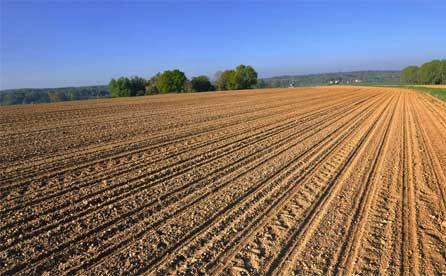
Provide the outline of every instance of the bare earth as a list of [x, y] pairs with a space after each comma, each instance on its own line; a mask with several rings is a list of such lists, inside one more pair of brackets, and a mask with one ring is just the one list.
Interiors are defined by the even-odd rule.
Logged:
[[40, 275], [195, 274], [248, 275], [271, 274], [290, 275], [353, 274], [446, 275], [446, 105], [427, 94], [398, 88], [338, 87], [299, 88], [157, 96], [7, 107], [0, 107], [0, 274]]

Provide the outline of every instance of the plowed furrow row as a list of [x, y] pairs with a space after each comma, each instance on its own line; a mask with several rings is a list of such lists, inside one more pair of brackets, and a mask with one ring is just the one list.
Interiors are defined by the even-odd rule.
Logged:
[[[405, 157], [403, 152], [404, 148], [403, 143], [405, 132], [403, 125], [405, 121], [405, 116], [406, 95], [404, 92], [396, 111], [397, 120], [394, 125], [390, 130], [388, 144], [393, 145], [401, 145], [401, 147], [387, 147], [383, 154], [383, 169], [376, 181], [380, 181], [382, 185], [377, 185], [374, 201], [370, 203], [369, 219], [361, 224], [364, 228], [364, 232], [361, 239], [357, 241], [357, 257], [350, 262], [349, 270], [344, 274], [378, 274], [382, 272], [393, 274], [399, 274], [397, 267], [401, 258], [400, 251], [401, 232], [398, 226], [399, 222], [399, 217], [398, 208], [402, 202], [400, 198], [402, 183], [405, 176], [404, 163]], [[399, 167], [394, 165], [399, 163]]]
[[[167, 147], [169, 148], [162, 147], [158, 150], [152, 148], [149, 155], [144, 152], [144, 157], [139, 157], [135, 160], [126, 156], [114, 161], [121, 165], [119, 170], [114, 170], [111, 172], [106, 168], [103, 174], [94, 170], [88, 174], [93, 174], [92, 176], [80, 177], [80, 180], [70, 178], [70, 187], [64, 189], [65, 191], [69, 191], [73, 189], [78, 189], [86, 186], [88, 181], [91, 181], [93, 176], [93, 182], [97, 183], [113, 176], [117, 176], [135, 170], [146, 167], [153, 163], [159, 164], [159, 160], [165, 160], [171, 157], [179, 158], [180, 154], [184, 153], [186, 154], [192, 150], [196, 150], [209, 145], [215, 146], [214, 143], [224, 141], [239, 136], [243, 138], [243, 135], [257, 130], [262, 131], [269, 131], [267, 129], [277, 127], [273, 124], [277, 122], [277, 126], [291, 120], [296, 124], [297, 119], [308, 119], [312, 117], [321, 116], [328, 112], [329, 110], [338, 108], [343, 106], [335, 106], [325, 109], [323, 107], [321, 111], [310, 113], [304, 116], [299, 116], [293, 112], [292, 112], [285, 117], [274, 119], [274, 121], [266, 120], [265, 123], [260, 122], [255, 126], [248, 125], [243, 127], [242, 129], [234, 134], [227, 134], [220, 132], [215, 132], [216, 140], [205, 141], [200, 144], [198, 140], [197, 144], [192, 143], [191, 149], [186, 147], [183, 149], [177, 152], [170, 153], [175, 147], [180, 148], [178, 144]], [[52, 196], [45, 191], [46, 190], [50, 191], [55, 189], [51, 187], [62, 186], [57, 182], [43, 187], [45, 190], [41, 189], [45, 197], [49, 199]], [[21, 206], [25, 207], [29, 204], [22, 195], [19, 202]], [[147, 159], [151, 156], [157, 158], [154, 160]], [[64, 191], [57, 191], [58, 195], [63, 194]], [[82, 185], [79, 187], [77, 181], [81, 181]], [[210, 133], [209, 135], [204, 137], [212, 137]], [[234, 128], [231, 125], [228, 129]], [[142, 154], [138, 151], [136, 154]], [[33, 187], [33, 189], [37, 189], [37, 187]], [[109, 165], [107, 162], [105, 165]]]
[[364, 184], [366, 188], [360, 196], [354, 211], [352, 221], [355, 222], [350, 225], [345, 235], [345, 239], [337, 254], [337, 259], [334, 264], [333, 273], [337, 274], [342, 270], [344, 275], [351, 275], [363, 235], [365, 225], [370, 223], [368, 221], [369, 213], [372, 204], [380, 204], [376, 202], [377, 200], [376, 190], [378, 180], [382, 186], [383, 177], [382, 173], [383, 171], [382, 166], [384, 162], [384, 158], [389, 151], [390, 141], [390, 134], [392, 127], [396, 128], [395, 116], [397, 108], [401, 99], [401, 95], [399, 95], [398, 101], [394, 108], [377, 151], [375, 158], [372, 164], [366, 180]]
[[[346, 235], [353, 234], [355, 229], [351, 227], [354, 223], [355, 215], [366, 197], [369, 187], [366, 183], [371, 180], [374, 164], [378, 163], [379, 153], [384, 145], [387, 127], [383, 129], [382, 124], [388, 126], [395, 107], [395, 99], [391, 98], [392, 104], [386, 107], [384, 115], [376, 121], [376, 126], [364, 142], [364, 146], [360, 148], [343, 173], [339, 175], [324, 193], [313, 207], [305, 219], [305, 223], [295, 232], [287, 242], [282, 252], [269, 269], [269, 273], [280, 273], [280, 271], [293, 271], [299, 273], [326, 273], [336, 268], [336, 256], [339, 256], [339, 249], [343, 247], [342, 242]], [[313, 267], [310, 263], [319, 263], [318, 267]], [[374, 158], [369, 157], [372, 150]], [[365, 183], [359, 186], [354, 183]]]
[[[80, 112], [72, 113], [68, 106], [66, 110], [52, 115], [50, 119], [47, 112], [40, 116], [33, 115], [32, 117], [27, 117], [21, 122], [28, 125], [31, 120], [33, 124], [28, 131], [23, 130], [23, 125], [16, 121], [12, 124], [9, 122], [13, 128], [8, 129], [1, 138], [6, 139], [15, 138], [15, 135], [31, 134], [36, 135], [43, 135], [47, 132], [55, 132], [64, 128], [71, 128], [76, 126], [85, 127], [91, 126], [96, 127], [96, 125], [105, 123], [126, 121], [134, 123], [129, 119], [136, 115], [147, 116], [175, 116], [178, 114], [172, 114], [173, 109], [185, 114], [192, 114], [196, 113], [200, 110], [214, 109], [215, 112], [217, 107], [221, 110], [227, 109], [232, 110], [231, 106], [242, 106], [246, 101], [242, 100], [232, 101], [228, 101], [224, 102], [208, 101], [199, 106], [192, 104], [184, 104], [178, 101], [175, 105], [169, 104], [165, 104], [158, 106], [153, 106], [153, 104], [131, 105], [133, 106], [125, 105], [115, 107], [111, 106], [108, 107], [94, 108], [89, 112]], [[272, 99], [284, 99], [286, 95], [281, 95]], [[132, 109], [131, 113], [128, 112], [127, 107]], [[0, 123], [0, 126], [4, 127], [4, 125]]]
[[283, 151], [283, 150], [282, 149], [282, 151]]
[[[93, 152], [93, 156], [87, 156], [89, 160], [95, 160], [90, 164], [86, 164], [82, 166], [94, 164], [103, 160], [108, 160], [159, 148], [161, 146], [170, 145], [176, 142], [183, 141], [199, 135], [204, 135], [211, 131], [218, 130], [222, 128], [229, 128], [237, 125], [241, 122], [245, 122], [254, 121], [258, 119], [267, 118], [274, 114], [278, 114], [287, 112], [292, 109], [287, 106], [291, 103], [282, 104], [273, 106], [272, 108], [267, 108], [263, 113], [255, 110], [253, 117], [244, 118], [248, 113], [239, 114], [231, 121], [227, 120], [232, 117], [226, 114], [224, 119], [218, 116], [218, 120], [213, 122], [213, 124], [220, 122], [223, 124], [222, 125], [212, 126], [209, 129], [199, 125], [193, 124], [194, 128], [187, 127], [182, 135], [175, 134], [175, 137], [170, 137], [169, 134], [162, 134], [156, 133], [155, 137], [150, 137], [150, 139], [144, 137], [130, 142], [124, 147], [119, 144], [117, 148], [111, 145], [106, 145], [113, 150], [109, 153], [104, 151], [104, 147], [101, 147]], [[54, 165], [59, 166], [63, 165], [63, 171], [58, 170], [57, 167], [45, 167], [40, 170], [43, 171], [51, 171], [53, 175], [57, 175], [64, 171], [71, 170], [78, 167], [70, 168], [68, 161], [63, 159], [55, 161]], [[28, 184], [36, 174], [35, 167], [33, 167], [32, 175], [26, 175], [24, 168], [20, 168], [20, 177], [26, 177]], [[79, 151], [77, 151], [73, 161], [77, 162], [82, 161], [79, 157]], [[292, 108], [298, 109], [303, 105], [299, 103], [295, 106], [291, 105]], [[317, 100], [313, 102], [311, 101], [306, 104], [316, 104], [322, 100]], [[21, 186], [26, 185], [26, 183], [19, 183], [15, 186]], [[44, 165], [52, 164], [47, 161], [46, 159]], [[96, 156], [95, 153], [100, 153], [102, 156]], [[81, 156], [85, 156], [87, 154], [81, 152]], [[282, 107], [288, 107], [284, 111]], [[47, 178], [52, 175], [46, 175]], [[118, 157], [114, 155], [118, 153]], [[273, 109], [278, 107], [278, 110]], [[155, 144], [160, 142], [160, 145]]]
[[121, 216], [123, 217], [127, 217], [127, 213], [126, 216]]
[[[442, 216], [446, 218], [446, 179], [443, 171], [435, 154], [435, 150], [433, 150], [431, 142], [429, 136], [426, 135], [426, 130], [421, 124], [420, 117], [423, 113], [418, 106], [419, 102], [416, 102], [413, 111], [414, 111], [413, 115], [414, 119], [418, 132], [417, 138], [419, 137], [421, 144], [421, 150], [422, 160], [424, 160], [423, 164], [426, 165], [428, 171], [432, 178], [432, 181], [426, 182], [431, 189], [435, 191], [439, 198], [439, 210]], [[431, 137], [435, 139], [435, 136]]]
[[[231, 215], [225, 216], [225, 220], [220, 222], [218, 227], [198, 238], [194, 237], [195, 241], [186, 247], [181, 249], [181, 253], [176, 253], [177, 256], [184, 256], [186, 260], [196, 261], [192, 263], [182, 264], [172, 259], [164, 261], [164, 269], [173, 269], [192, 268], [215, 273], [219, 271], [219, 264], [224, 264], [247, 243], [247, 239], [251, 237], [256, 236], [255, 231], [269, 222], [274, 218], [274, 224], [280, 229], [284, 230], [289, 227], [285, 221], [293, 215], [291, 208], [302, 209], [302, 203], [295, 199], [295, 195], [305, 197], [314, 197], [320, 187], [319, 185], [310, 187], [307, 183], [309, 179], [321, 181], [320, 179], [313, 176], [322, 165], [323, 169], [331, 170], [341, 161], [343, 156], [347, 155], [349, 149], [341, 145], [353, 131], [348, 127], [346, 136], [329, 150], [323, 152], [323, 158], [327, 159], [332, 161], [314, 161], [308, 169], [308, 172], [300, 173], [298, 168], [294, 166], [290, 166], [297, 174], [296, 176], [287, 178], [282, 184], [289, 189], [280, 195], [266, 197], [263, 202], [266, 206], [261, 205], [254, 209], [246, 211], [242, 214], [236, 213], [232, 215], [241, 216], [230, 220]], [[273, 213], [282, 210], [278, 215], [282, 218], [277, 221]], [[257, 215], [254, 214], [260, 210], [268, 210]], [[283, 207], [285, 202], [291, 199], [286, 208]], [[329, 173], [325, 170], [324, 177], [328, 177]], [[340, 148], [340, 152], [334, 152], [336, 148]], [[360, 123], [358, 122], [352, 122], [352, 126]], [[235, 267], [240, 270], [249, 268]], [[366, 117], [359, 118], [363, 121]], [[276, 234], [272, 234], [276, 237], [280, 236]]]
[[429, 110], [433, 113], [436, 120], [433, 120], [432, 123], [436, 123], [441, 124], [443, 128], [446, 128], [446, 104], [443, 102], [441, 102], [437, 99], [425, 93], [418, 93], [417, 98], [422, 100], [428, 110]]
[[[159, 132], [170, 129], [176, 129], [187, 128], [191, 126], [196, 126], [196, 124], [216, 121], [221, 120], [222, 117], [226, 117], [230, 118], [236, 116], [242, 116], [245, 114], [256, 113], [277, 107], [283, 106], [286, 100], [276, 102], [272, 102], [276, 105], [271, 105], [271, 103], [264, 103], [255, 104], [246, 108], [231, 110], [227, 112], [216, 109], [212, 113], [207, 116], [198, 116], [196, 112], [192, 114], [192, 117], [185, 114], [176, 115], [181, 117], [171, 121], [173, 122], [165, 122], [169, 125], [164, 124], [154, 125], [153, 123], [162, 119], [162, 117], [157, 116], [153, 119], [149, 117], [147, 119], [148, 122], [134, 122], [135, 126], [139, 126], [143, 134], [151, 133], [152, 131], [158, 135], [156, 136], [161, 136]], [[105, 142], [112, 141], [118, 142], [129, 136], [121, 131], [125, 130], [121, 127], [115, 128], [116, 125], [112, 125], [110, 131], [119, 132], [112, 135], [100, 132], [101, 136], [101, 145]], [[82, 136], [78, 138], [78, 143], [83, 143], [82, 146], [90, 146], [98, 143], [93, 139], [89, 139], [88, 135], [98, 135], [98, 133], [92, 132], [82, 132]], [[40, 153], [38, 157], [36, 157], [45, 162], [45, 154]], [[118, 126], [121, 125], [126, 125], [125, 122], [119, 122]], [[35, 162], [40, 161], [27, 157]], [[76, 149], [71, 151], [75, 154], [77, 149], [77, 146]], [[144, 125], [151, 126], [149, 130]], [[47, 138], [41, 141], [46, 141], [52, 137]], [[138, 137], [138, 133], [135, 133], [135, 138]], [[90, 144], [85, 144], [85, 142], [92, 143]], [[72, 142], [76, 141], [68, 140]]]
[[[109, 110], [103, 115], [98, 114], [97, 111], [93, 114], [76, 114], [76, 116], [70, 116], [66, 118], [59, 118], [55, 123], [39, 128], [33, 127], [29, 129], [25, 130], [17, 124], [14, 125], [18, 131], [5, 131], [0, 134], [0, 144], [16, 141], [24, 141], [33, 135], [50, 135], [57, 134], [61, 131], [70, 133], [70, 130], [78, 127], [87, 128], [95, 128], [98, 124], [103, 125], [105, 124], [110, 125], [117, 123], [134, 124], [135, 120], [145, 119], [152, 116], [177, 116], [173, 112], [174, 110], [184, 115], [192, 115], [198, 112], [204, 112], [208, 113], [217, 111], [220, 112], [232, 109], [235, 107], [243, 106], [241, 105], [247, 101], [234, 101], [236, 102], [231, 102], [216, 104], [204, 104], [201, 106], [186, 106], [171, 108], [146, 110], [141, 108], [134, 111], [130, 114], [125, 110], [111, 114]], [[38, 118], [37, 122], [41, 122], [47, 118]], [[122, 116], [116, 117], [117, 113], [122, 113]]]
[[[205, 112], [209, 109], [212, 111], [207, 115], [218, 114], [230, 115], [227, 113], [234, 112], [238, 109], [248, 110], [270, 105], [270, 103], [266, 104], [264, 100], [255, 99], [252, 105], [244, 107], [244, 104], [248, 101], [237, 101], [225, 103], [225, 108], [219, 108], [223, 103], [203, 102], [202, 106], [196, 105], [184, 106], [168, 106], [163, 109], [162, 108], [153, 110], [153, 107], [149, 106], [144, 106], [130, 112], [123, 108], [117, 112], [112, 110], [108, 112], [107, 117], [100, 117], [98, 118], [90, 116], [80, 117], [71, 117], [72, 121], [60, 120], [64, 118], [58, 118], [57, 122], [60, 122], [71, 127], [89, 127], [89, 122], [86, 126], [84, 117], [90, 120], [98, 120], [99, 123], [94, 124], [95, 126], [99, 124], [99, 126], [111, 123], [110, 120], [116, 120], [116, 122], [121, 123], [123, 119], [126, 124], [126, 120], [135, 116], [141, 114], [141, 117], [146, 116], [146, 120], [151, 121], [158, 120], [164, 116], [168, 116], [177, 119], [178, 116], [198, 115], [200, 111]], [[275, 97], [269, 96], [271, 102], [279, 103], [291, 99], [287, 96], [289, 93], [284, 93], [279, 97]], [[320, 97], [319, 95], [308, 93], [304, 93], [301, 100], [304, 101], [311, 98]], [[45, 124], [45, 129], [51, 126], [54, 126], [54, 122], [50, 124]], [[39, 123], [46, 121], [45, 117], [37, 121]], [[56, 127], [53, 131], [54, 134], [61, 130]], [[131, 121], [134, 125], [135, 120]], [[29, 124], [29, 120], [25, 123]], [[117, 113], [120, 116], [116, 116]], [[19, 126], [17, 129], [21, 129]]]
[[394, 87], [330, 86], [326, 87], [273, 89], [104, 99], [87, 101], [0, 107], [0, 255], [0, 275], [351, 275], [446, 275], [446, 104], [425, 93]]
[[414, 168], [415, 172], [414, 179], [414, 187], [415, 192], [413, 202], [415, 202], [414, 207], [417, 217], [418, 223], [414, 226], [417, 226], [418, 240], [418, 249], [416, 257], [420, 258], [419, 259], [417, 268], [420, 275], [441, 275], [446, 273], [446, 241], [446, 223], [445, 225], [446, 217], [444, 190], [446, 182], [442, 171], [433, 151], [431, 143], [426, 135], [419, 118], [420, 114], [419, 106], [420, 102], [416, 101], [411, 103], [411, 120], [413, 127], [415, 133], [411, 136], [414, 137]]
[[[238, 149], [243, 148], [267, 138], [274, 134], [281, 133], [290, 129], [294, 131], [299, 129], [295, 129], [296, 123], [294, 123], [290, 126], [286, 126], [286, 129], [277, 128], [271, 133], [266, 132], [261, 134], [265, 137], [259, 136], [255, 136], [248, 139], [244, 139], [242, 144], [238, 147], [234, 145], [227, 149], [224, 149], [224, 154], [228, 154], [232, 152], [236, 152]], [[96, 198], [91, 201], [85, 202], [89, 197], [83, 197], [75, 201], [70, 202], [69, 209], [58, 217], [64, 218], [67, 214], [79, 212], [82, 213], [86, 206], [95, 205], [94, 202], [101, 202], [106, 199]], [[35, 229], [40, 225], [44, 224], [47, 229], [49, 227], [48, 223], [51, 221], [54, 225], [58, 225], [57, 217], [51, 216], [49, 221], [41, 221], [40, 223], [36, 221], [31, 221], [32, 217], [27, 217], [25, 221], [29, 221], [33, 228]], [[162, 183], [167, 180], [165, 176], [172, 176], [173, 170], [168, 170], [168, 175], [157, 175], [145, 174], [150, 176], [150, 178], [155, 179], [157, 183]], [[114, 186], [122, 190], [117, 190], [115, 194], [119, 195], [122, 198], [127, 192], [123, 188], [123, 183], [119, 183]], [[103, 189], [93, 194], [104, 195], [104, 191], [111, 191], [110, 187], [107, 187], [107, 190]], [[207, 159], [205, 158], [206, 164], [213, 160], [218, 160], [218, 157], [210, 158], [208, 155]], [[138, 188], [138, 183], [128, 184], [132, 188]], [[201, 160], [193, 160], [194, 166], [198, 166]], [[75, 206], [74, 203], [79, 203], [79, 209], [70, 210]], [[107, 198], [109, 200], [112, 194], [108, 192], [106, 193]], [[32, 211], [35, 217], [39, 215], [38, 211]], [[312, 125], [306, 126], [301, 121], [302, 127], [308, 128]], [[135, 180], [139, 180], [142, 176], [138, 176]], [[24, 230], [27, 232], [33, 229], [32, 228]], [[48, 210], [47, 212], [40, 214], [43, 215], [48, 214]], [[323, 119], [326, 117], [323, 116], [317, 119]], [[306, 124], [312, 123], [311, 119]], [[298, 130], [302, 131], [305, 130], [304, 128]], [[72, 216], [68, 219], [73, 220]], [[33, 236], [34, 232], [29, 235]], [[160, 170], [163, 172], [167, 170]], [[53, 199], [52, 204], [55, 203]], [[142, 188], [149, 186], [146, 185]], [[197, 155], [201, 157], [201, 154]], [[333, 116], [334, 114], [328, 115]]]
[[[270, 192], [274, 187], [279, 188], [284, 189], [284, 187], [280, 185], [281, 181], [275, 179], [276, 177], [280, 177], [279, 179], [287, 178], [285, 179], [292, 177], [288, 174], [295, 173], [294, 166], [288, 163], [287, 165], [282, 168], [287, 169], [283, 174], [278, 174], [276, 173], [273, 179], [267, 178], [268, 182], [266, 183], [261, 182], [262, 186], [259, 187], [265, 186]], [[240, 202], [236, 202], [238, 206], [242, 203], [247, 204], [246, 202], [249, 198], [248, 204], [258, 203], [260, 199], [256, 196], [257, 194], [257, 190], [254, 194], [253, 190], [250, 194], [250, 197], [244, 198]], [[214, 221], [217, 219], [222, 217], [227, 212], [232, 208], [234, 210], [238, 210], [242, 211], [246, 208], [229, 205], [229, 206], [224, 209], [222, 214], [218, 213], [218, 216], [214, 218], [213, 216], [210, 221]], [[215, 223], [208, 222], [204, 224], [205, 228], [201, 227], [195, 230], [193, 230], [191, 234], [195, 235], [202, 231], [213, 224]], [[259, 190], [261, 196], [268, 198], [263, 190]], [[303, 157], [298, 158], [300, 159], [295, 159], [291, 162], [299, 162]], [[273, 187], [269, 186], [272, 184], [264, 185], [273, 181], [274, 186]], [[176, 247], [182, 245], [182, 242], [178, 242]], [[269, 203], [272, 204], [271, 200], [269, 200]], [[306, 155], [310, 154], [306, 151]], [[311, 161], [305, 161], [304, 164], [307, 162]], [[311, 148], [314, 149], [316, 148]]]
[[[172, 115], [172, 110], [197, 111], [204, 108], [209, 104], [213, 106], [227, 106], [236, 105], [240, 103], [246, 103], [251, 97], [254, 102], [263, 101], [254, 94], [241, 92], [236, 95], [227, 93], [226, 95], [219, 93], [212, 93], [215, 95], [184, 95], [184, 99], [168, 99], [156, 96], [152, 96], [149, 102], [142, 102], [134, 98], [126, 99], [120, 103], [114, 103], [108, 100], [100, 101], [94, 104], [94, 101], [84, 102], [82, 106], [75, 102], [68, 102], [49, 105], [30, 106], [30, 105], [23, 106], [22, 110], [16, 110], [21, 116], [15, 116], [5, 113], [0, 119], [0, 126], [7, 124], [14, 126], [22, 133], [29, 133], [25, 131], [19, 123], [23, 122], [27, 127], [32, 120], [30, 130], [39, 125], [46, 125], [42, 130], [50, 128], [56, 124], [65, 124], [70, 125], [74, 122], [79, 124], [79, 120], [85, 118], [94, 119], [98, 117], [106, 119], [113, 116], [110, 114], [118, 114], [125, 117], [129, 114], [127, 108], [132, 110], [152, 114], [161, 114]], [[297, 92], [301, 94], [302, 98], [318, 95], [310, 91], [298, 91], [286, 89], [274, 89], [274, 93], [268, 93], [268, 99], [277, 100], [290, 98], [289, 95]], [[5, 106], [4, 110], [16, 108], [11, 107]], [[195, 104], [199, 100], [204, 101], [199, 105]], [[45, 107], [44, 109], [38, 107]]]
[[429, 138], [430, 143], [429, 141], [428, 145], [432, 144], [432, 150], [431, 152], [435, 154], [438, 160], [441, 169], [439, 173], [446, 171], [446, 150], [442, 150], [446, 148], [446, 124], [440, 124], [440, 119], [438, 111], [433, 113], [433, 108], [431, 103], [426, 101], [422, 102], [424, 108], [419, 108], [417, 111], [421, 121], [424, 122], [430, 122], [423, 125], [425, 130], [426, 134], [425, 136]]
[[[236, 121], [240, 123], [240, 120], [237, 121], [238, 118], [252, 113], [255, 114], [268, 111], [272, 114], [271, 111], [274, 111], [274, 108], [285, 106], [283, 103], [279, 104], [275, 103], [275, 105], [261, 103], [261, 107], [255, 105], [245, 110], [239, 111], [234, 111], [230, 113], [222, 113], [218, 115], [209, 117], [204, 117], [196, 116], [196, 121], [192, 121], [186, 117], [179, 122], [175, 122], [175, 125], [170, 129], [174, 128], [178, 130], [183, 129], [191, 131], [187, 134], [191, 134], [195, 131], [199, 130], [203, 131], [202, 126], [196, 124], [200, 122], [207, 123], [216, 121], [217, 123], [221, 121], [221, 122], [225, 123], [222, 117], [230, 118], [235, 117]], [[164, 137], [167, 135], [159, 132], [162, 130], [157, 127], [154, 130], [155, 136], [151, 138], [150, 142], [153, 143], [154, 138], [171, 138], [169, 137]], [[121, 141], [123, 137], [117, 137], [117, 145], [123, 146]], [[38, 157], [43, 161], [44, 166], [48, 162], [41, 156]], [[134, 136], [132, 141], [128, 142], [134, 143], [139, 141], [134, 139], [140, 136]], [[139, 140], [143, 139], [142, 142], [147, 141], [147, 137], [140, 137]], [[95, 141], [90, 139], [85, 139], [89, 142], [97, 143]], [[147, 135], [147, 128], [141, 128], [146, 131], [143, 134]], [[72, 154], [78, 154], [78, 148]], [[67, 162], [59, 160], [59, 165], [61, 161], [64, 165]], [[118, 131], [122, 131], [122, 128], [117, 128]], [[64, 159], [66, 156], [67, 152], [64, 152]], [[128, 148], [123, 147], [123, 150], [128, 150]], [[101, 145], [100, 149], [104, 149], [103, 145]], [[24, 168], [18, 168], [23, 172]], [[89, 150], [91, 150], [91, 145], [86, 145], [89, 146]], [[37, 160], [31, 160], [35, 162], [39, 160]], [[190, 128], [191, 125], [195, 127]], [[100, 142], [103, 144], [104, 140]], [[110, 138], [114, 138], [111, 135]], [[188, 135], [183, 135], [184, 137]], [[152, 131], [150, 128], [150, 132]], [[183, 124], [184, 126], [180, 125]]]

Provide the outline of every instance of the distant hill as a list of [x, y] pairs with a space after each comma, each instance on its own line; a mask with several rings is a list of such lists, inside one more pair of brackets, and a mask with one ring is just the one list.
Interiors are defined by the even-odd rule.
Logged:
[[[400, 80], [400, 71], [355, 71], [353, 72], [323, 73], [323, 74], [297, 75], [293, 76], [289, 75], [260, 79], [257, 88], [300, 86], [310, 86], [336, 84], [399, 84]], [[0, 90], [0, 105], [8, 105], [65, 101], [101, 98], [111, 97], [107, 85], [100, 85], [98, 86], [66, 87], [56, 88], [29, 88]]]
[[264, 81], [264, 87], [278, 87], [301, 86], [310, 86], [336, 84], [365, 84], [369, 83], [380, 84], [399, 84], [400, 80], [400, 71], [355, 71], [351, 72], [347, 72], [325, 73], [321, 74], [299, 75], [291, 76], [287, 75], [261, 79]]

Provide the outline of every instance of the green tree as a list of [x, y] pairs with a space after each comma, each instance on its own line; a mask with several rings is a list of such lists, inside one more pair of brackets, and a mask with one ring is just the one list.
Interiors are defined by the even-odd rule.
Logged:
[[281, 83], [280, 79], [273, 79], [271, 87], [272, 86], [274, 88], [276, 88], [281, 87]]
[[34, 103], [39, 101], [39, 94], [33, 91], [28, 93], [23, 93], [25, 94], [22, 103], [25, 104]]
[[142, 78], [134, 76], [130, 79], [126, 77], [122, 77], [118, 79], [112, 79], [109, 84], [109, 90], [112, 97], [127, 97], [131, 96], [144, 95], [146, 85], [146, 81]]
[[146, 82], [145, 91], [145, 95], [150, 95], [157, 94], [159, 93], [158, 89], [156, 85], [156, 81], [160, 74], [161, 73], [157, 73], [156, 75], [151, 78]]
[[134, 76], [129, 81], [130, 95], [133, 96], [140, 96], [144, 95], [145, 92], [146, 80], [140, 77]]
[[80, 99], [80, 95], [79, 91], [73, 88], [71, 88], [68, 92], [68, 96], [70, 100], [78, 100]]
[[192, 85], [190, 81], [188, 80], [187, 80], [184, 85], [184, 92], [189, 93], [194, 92], [192, 88]]
[[442, 82], [442, 64], [440, 60], [433, 60], [422, 65], [419, 70], [419, 75], [420, 83], [423, 84], [441, 84]]
[[418, 77], [419, 72], [419, 68], [416, 66], [408, 66], [401, 71], [400, 76], [401, 82], [407, 84], [415, 84], [419, 83], [419, 75]]
[[250, 66], [240, 65], [234, 70], [227, 70], [223, 72], [218, 74], [217, 85], [219, 90], [229, 90], [248, 89], [252, 88], [257, 82], [257, 72]]
[[109, 90], [112, 97], [126, 97], [131, 96], [130, 84], [130, 80], [126, 77], [122, 77], [118, 79], [112, 79], [109, 84]]
[[213, 89], [213, 87], [208, 77], [203, 75], [192, 78], [192, 79], [190, 83], [191, 85], [192, 91], [198, 92], [207, 91], [212, 91]]
[[51, 102], [55, 102], [66, 101], [68, 100], [68, 98], [65, 94], [64, 92], [60, 91], [52, 91], [47, 93], [49, 97]]
[[234, 73], [232, 77], [233, 79], [232, 83], [234, 87], [232, 88], [235, 89], [248, 89], [253, 87], [257, 82], [258, 73], [250, 66], [240, 65], [238, 66], [237, 66]]
[[256, 86], [254, 87], [259, 88], [267, 88], [267, 83], [262, 79], [258, 79], [257, 82]]
[[219, 90], [228, 90], [233, 89], [233, 82], [232, 84], [234, 77], [232, 76], [236, 73], [235, 72], [234, 70], [226, 70], [218, 74], [218, 78], [216, 82], [217, 86]]
[[446, 84], [446, 59], [442, 60], [441, 61], [441, 72], [442, 84]]
[[181, 92], [185, 92], [185, 86], [187, 79], [184, 73], [185, 72], [183, 72], [177, 69], [173, 69], [175, 70], [167, 70], [157, 76], [155, 82], [157, 89], [160, 93]]
[[21, 104], [23, 100], [23, 96], [18, 93], [0, 93], [0, 94], [2, 97], [2, 105], [8, 105]]
[[446, 83], [446, 60], [433, 60], [425, 63], [420, 67], [412, 66], [405, 67], [401, 72], [400, 77], [402, 83], [411, 84], [442, 84]]

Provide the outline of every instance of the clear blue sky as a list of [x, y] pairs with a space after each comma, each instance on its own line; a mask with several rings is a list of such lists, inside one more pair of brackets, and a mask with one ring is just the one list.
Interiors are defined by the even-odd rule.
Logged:
[[176, 68], [183, 70], [189, 77], [200, 74], [213, 76], [216, 71], [230, 68], [242, 63], [253, 65], [261, 77], [288, 74], [300, 74], [371, 69], [399, 69], [412, 64], [419, 64], [432, 59], [446, 57], [446, 1], [371, 1], [273, 1], [171, 1], [163, 2], [123, 1], [15, 1], [1, 0], [1, 89], [31, 87], [51, 87], [105, 84], [113, 77], [138, 75], [147, 78], [159, 71]]

